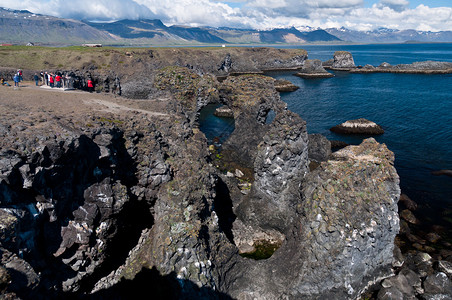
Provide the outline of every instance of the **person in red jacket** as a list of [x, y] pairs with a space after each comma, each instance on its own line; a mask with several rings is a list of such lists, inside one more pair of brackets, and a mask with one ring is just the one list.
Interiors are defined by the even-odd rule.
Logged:
[[61, 87], [61, 76], [57, 73], [55, 77], [56, 87], [59, 88]]
[[89, 78], [87, 82], [88, 91], [90, 92], [90, 93], [94, 91], [94, 84], [91, 78]]
[[53, 74], [49, 74], [49, 83], [51, 88], [55, 87], [54, 86], [54, 79]]

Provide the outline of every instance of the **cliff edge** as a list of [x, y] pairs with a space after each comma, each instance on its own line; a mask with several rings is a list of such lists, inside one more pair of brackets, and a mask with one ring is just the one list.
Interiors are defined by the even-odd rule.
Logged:
[[[152, 72], [152, 93], [144, 99], [132, 100], [112, 95], [51, 91], [28, 87], [5, 89], [0, 99], [2, 118], [0, 125], [0, 195], [1, 245], [4, 294], [26, 299], [40, 297], [55, 299], [68, 296], [102, 298], [118, 297], [124, 299], [147, 293], [171, 299], [279, 299], [358, 298], [369, 285], [391, 274], [392, 252], [399, 225], [397, 203], [400, 192], [392, 152], [372, 139], [364, 141], [362, 145], [345, 148], [322, 161], [316, 169], [310, 170], [309, 141], [305, 123], [298, 115], [288, 111], [275, 89], [275, 80], [261, 75], [242, 75], [219, 82], [215, 77], [198, 69], [178, 66], [164, 66]], [[222, 103], [232, 109], [237, 127], [220, 153], [210, 148], [204, 135], [198, 128], [198, 117], [202, 108], [209, 103]], [[268, 247], [266, 257], [258, 257], [255, 252]], [[300, 58], [296, 55], [286, 61], [296, 62]], [[274, 120], [268, 117], [271, 111], [275, 114]], [[327, 147], [327, 143], [318, 143], [318, 147]]]

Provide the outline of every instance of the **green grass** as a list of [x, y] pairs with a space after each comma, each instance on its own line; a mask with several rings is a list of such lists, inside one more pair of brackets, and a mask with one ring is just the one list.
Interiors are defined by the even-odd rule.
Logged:
[[242, 257], [249, 258], [256, 260], [269, 259], [280, 246], [279, 244], [271, 243], [267, 241], [261, 241], [256, 243], [255, 247], [256, 251], [249, 253], [244, 253], [240, 254]]

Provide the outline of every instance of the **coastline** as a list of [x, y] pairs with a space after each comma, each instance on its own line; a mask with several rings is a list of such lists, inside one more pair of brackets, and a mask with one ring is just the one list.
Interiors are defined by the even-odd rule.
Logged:
[[[282, 219], [276, 214], [281, 207], [273, 209], [260, 209], [273, 203], [264, 192], [276, 195], [279, 203], [286, 201], [290, 204], [292, 195], [299, 195], [298, 184], [286, 185], [285, 177], [279, 177], [275, 184], [274, 171], [283, 176], [291, 176], [294, 169], [302, 173], [293, 180], [301, 180], [303, 171], [307, 166], [306, 145], [306, 124], [297, 114], [286, 110], [286, 105], [282, 103], [274, 89], [274, 81], [259, 74], [234, 77], [230, 76], [220, 85], [208, 74], [203, 73], [202, 88], [198, 88], [200, 65], [191, 64], [186, 68], [165, 66], [159, 70], [156, 65], [159, 92], [153, 91], [145, 95], [148, 99], [126, 100], [109, 95], [84, 93], [85, 101], [80, 96], [73, 102], [69, 99], [57, 102], [70, 95], [46, 90], [41, 91], [56, 96], [50, 101], [39, 89], [39, 99], [46, 107], [31, 115], [12, 131], [20, 138], [9, 137], [17, 150], [25, 153], [20, 157], [26, 157], [30, 148], [42, 149], [43, 162], [49, 169], [48, 160], [58, 158], [62, 151], [73, 151], [67, 145], [78, 145], [70, 141], [74, 133], [82, 133], [81, 141], [87, 141], [100, 150], [93, 153], [94, 157], [100, 156], [99, 169], [90, 166], [86, 172], [93, 175], [80, 177], [94, 181], [88, 184], [90, 192], [86, 196], [103, 194], [108, 185], [108, 180], [100, 180], [95, 176], [105, 176], [125, 180], [121, 183], [111, 180], [117, 199], [139, 200], [152, 206], [152, 216], [145, 215], [147, 220], [152, 220], [152, 228], [148, 228], [142, 232], [133, 254], [138, 256], [155, 246], [157, 250], [154, 257], [146, 257], [150, 263], [159, 259], [165, 264], [166, 272], [178, 271], [177, 278], [186, 282], [202, 280], [201, 284], [210, 287], [211, 281], [196, 276], [199, 269], [187, 273], [183, 270], [192, 270], [193, 257], [200, 258], [193, 266], [202, 266], [200, 272], [214, 279], [213, 267], [229, 269], [229, 261], [234, 266], [232, 274], [245, 274], [246, 281], [234, 283], [222, 289], [238, 293], [242, 290], [249, 291], [248, 283], [253, 283], [253, 290], [272, 294], [271, 290], [261, 290], [260, 274], [268, 274], [275, 268], [279, 270], [280, 278], [286, 278], [288, 268], [302, 262], [304, 258], [300, 255], [300, 245], [315, 253], [308, 262], [315, 262], [320, 253], [327, 260], [332, 258], [329, 247], [344, 247], [344, 251], [380, 249], [375, 255], [382, 255], [385, 262], [391, 265], [393, 235], [398, 230], [397, 201], [400, 191], [398, 187], [398, 177], [394, 169], [394, 156], [385, 146], [372, 139], [367, 140], [361, 147], [355, 146], [336, 154], [335, 158], [319, 165], [304, 184], [307, 205], [294, 208], [290, 206], [281, 215]], [[208, 101], [217, 101], [231, 95], [231, 106], [243, 124], [255, 125], [256, 121], [263, 122], [266, 111], [273, 110], [279, 114], [269, 127], [259, 123], [255, 126], [238, 126], [234, 143], [245, 146], [240, 151], [252, 157], [247, 151], [259, 151], [255, 154], [258, 169], [252, 181], [243, 176], [247, 171], [238, 164], [227, 175], [219, 175], [224, 185], [229, 186], [231, 207], [243, 231], [232, 228], [230, 234], [244, 239], [237, 240], [243, 245], [252, 244], [258, 245], [263, 237], [281, 248], [270, 261], [258, 263], [263, 269], [250, 270], [249, 266], [256, 263], [236, 257], [235, 249], [218, 230], [214, 215], [206, 205], [214, 207], [216, 193], [212, 179], [212, 165], [222, 159], [222, 154], [213, 152], [209, 161], [204, 138], [195, 124], [197, 109]], [[63, 236], [68, 244], [63, 243], [55, 254], [58, 257], [71, 249], [73, 244], [71, 234], [82, 233], [83, 238], [75, 243], [78, 252], [83, 255], [92, 246], [87, 243], [86, 235], [102, 233], [101, 226], [87, 230], [77, 223], [66, 228], [67, 236]], [[114, 155], [123, 155], [123, 163], [130, 162], [130, 156], [134, 158], [144, 177], [136, 179], [138, 186], [120, 187], [130, 182], [127, 176], [114, 175], [128, 170]], [[269, 227], [280, 228], [290, 225], [284, 219], [300, 213], [302, 225], [308, 232], [293, 228], [294, 235], [283, 244], [285, 231], [280, 229], [280, 233], [265, 230]], [[56, 139], [57, 143], [42, 147], [35, 147], [34, 140], [20, 139], [31, 132], [31, 128], [50, 131], [50, 140]], [[340, 235], [335, 228], [329, 228], [323, 216], [333, 219], [336, 226], [347, 234], [356, 247], [349, 247], [333, 240]], [[122, 54], [128, 65], [148, 57], [154, 64], [158, 53], [150, 52]], [[74, 214], [77, 222], [85, 221], [82, 210], [98, 213], [91, 205], [105, 198], [93, 198], [83, 204]], [[24, 181], [24, 187], [35, 179], [33, 174], [34, 166], [28, 169], [15, 163], [10, 163], [20, 170], [11, 174], [26, 174], [28, 181]], [[336, 195], [350, 195], [346, 207], [340, 206], [347, 211], [332, 209], [331, 202], [341, 198]], [[117, 273], [113, 272], [95, 287], [100, 289], [111, 282], [119, 281], [122, 270], [118, 269]], [[199, 237], [210, 240], [221, 255], [214, 257], [219, 253], [206, 254], [211, 248], [200, 247]], [[134, 93], [133, 89], [148, 83], [131, 81], [124, 84], [133, 96], [143, 95], [140, 91]], [[34, 98], [22, 97], [14, 106], [32, 107]], [[406, 259], [413, 259], [428, 249], [417, 238], [416, 242], [422, 247], [414, 254], [407, 253]], [[377, 244], [367, 232], [379, 232], [383, 230], [385, 243], [378, 239]], [[168, 110], [176, 114], [169, 119], [150, 125], [152, 118], [161, 119]], [[139, 274], [140, 265], [125, 265], [129, 276]], [[22, 108], [22, 113], [16, 113], [13, 109], [3, 111], [19, 119], [30, 111]], [[364, 208], [350, 227], [348, 220], [351, 214], [357, 213], [355, 207]], [[27, 87], [22, 90], [10, 90], [11, 96], [20, 97], [22, 92], [29, 94]], [[78, 258], [62, 261], [78, 269]], [[220, 57], [219, 62], [227, 69], [231, 58]], [[352, 167], [356, 176], [354, 180], [348, 181], [346, 174]], [[225, 222], [231, 226], [219, 210], [220, 230]], [[346, 262], [337, 266], [340, 273], [351, 266]], [[365, 255], [363, 259], [371, 258], [366, 267], [375, 263], [373, 255]], [[318, 274], [314, 273], [310, 281], [315, 286], [318, 281]], [[97, 68], [96, 76], [104, 76], [105, 68]], [[374, 186], [371, 182], [379, 182], [383, 178], [387, 178], [383, 182], [386, 186]], [[58, 113], [59, 106], [66, 111], [68, 119]], [[371, 217], [363, 229], [363, 216]], [[434, 256], [429, 267], [433, 271], [433, 261], [443, 258]], [[170, 252], [174, 254], [167, 261], [163, 254]], [[97, 222], [95, 217], [91, 216], [86, 224]], [[173, 97], [163, 93], [165, 87], [170, 90]], [[165, 187], [159, 192], [153, 189], [161, 184]], [[316, 186], [321, 193], [310, 193], [315, 190], [309, 184]], [[360, 279], [352, 283], [362, 289]], [[269, 280], [267, 287], [273, 285], [273, 278], [264, 278]], [[382, 222], [374, 220], [376, 212], [381, 218]], [[288, 189], [289, 193], [279, 194], [282, 188]], [[353, 233], [352, 229], [363, 232], [362, 236]], [[287, 52], [291, 55], [299, 55], [305, 52]], [[49, 212], [52, 207], [45, 200], [39, 200], [49, 206]], [[294, 163], [300, 164], [302, 168], [293, 168]], [[381, 210], [380, 199], [387, 209]], [[181, 53], [170, 49], [176, 57]], [[369, 149], [377, 150], [369, 157]], [[330, 293], [321, 285], [321, 292]], [[128, 263], [137, 261], [133, 255]], [[391, 220], [390, 227], [386, 228], [387, 220]], [[381, 275], [390, 276], [386, 269]], [[323, 234], [332, 231], [339, 235]], [[269, 131], [261, 134], [262, 127]], [[119, 202], [114, 209], [123, 207]], [[312, 267], [318, 270], [319, 266], [314, 263]], [[335, 280], [321, 281], [330, 284]], [[353, 254], [361, 255], [365, 252], [360, 251]], [[260, 116], [260, 120], [255, 120], [254, 115]], [[124, 198], [124, 192], [132, 194]], [[160, 99], [151, 99], [158, 94]], [[250, 230], [246, 225], [255, 225]], [[360, 176], [360, 174], [371, 174], [371, 176]], [[173, 256], [182, 260], [171, 260]], [[35, 159], [29, 165], [40, 161]], [[331, 266], [339, 261], [334, 259]], [[284, 147], [291, 150], [283, 152]], [[274, 289], [279, 291], [283, 285]], [[56, 124], [57, 130], [51, 130]], [[333, 274], [328, 271], [321, 274]], [[94, 252], [95, 256], [103, 254]], [[294, 258], [288, 262], [287, 257]], [[50, 157], [46, 151], [51, 151]], [[77, 286], [66, 285], [71, 288]], [[380, 223], [385, 225], [375, 226]]]

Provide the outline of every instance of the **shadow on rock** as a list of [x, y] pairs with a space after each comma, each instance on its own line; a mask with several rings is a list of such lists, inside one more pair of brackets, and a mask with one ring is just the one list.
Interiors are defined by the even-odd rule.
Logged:
[[176, 300], [177, 299], [219, 299], [232, 300], [232, 298], [226, 294], [204, 287], [200, 288], [191, 281], [177, 278], [177, 275], [173, 272], [165, 276], [161, 275], [155, 267], [151, 269], [142, 269], [140, 273], [132, 280], [123, 280], [113, 287], [109, 289], [100, 291], [87, 298], [90, 299], [101, 300], [106, 299], [111, 300], [134, 299]]

